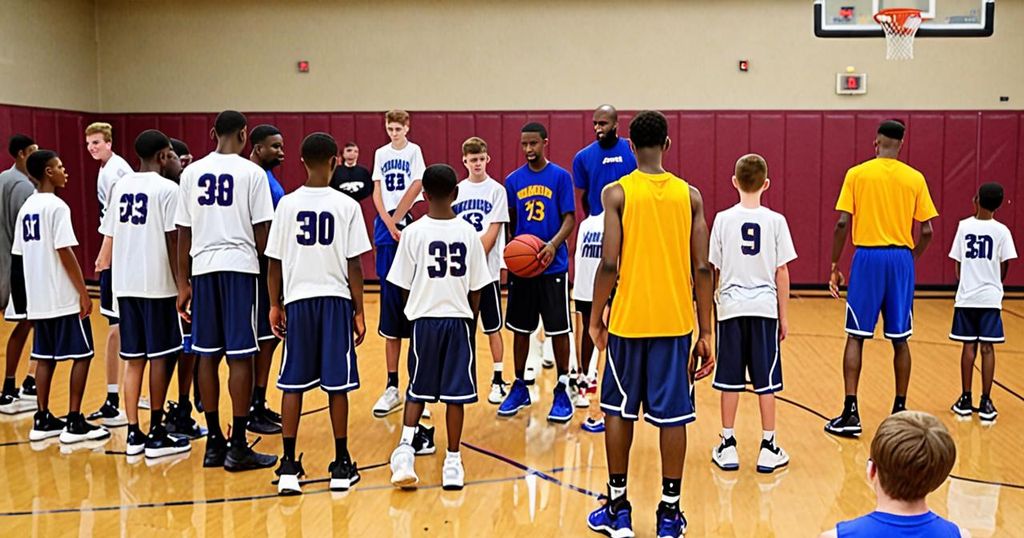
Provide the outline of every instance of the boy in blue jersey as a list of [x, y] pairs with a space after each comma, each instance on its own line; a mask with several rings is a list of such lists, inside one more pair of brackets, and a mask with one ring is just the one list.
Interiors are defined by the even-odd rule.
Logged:
[[[266, 256], [260, 256], [260, 268], [257, 307], [257, 336], [259, 348], [254, 364], [254, 385], [247, 426], [248, 431], [260, 434], [277, 434], [281, 432], [281, 416], [266, 406], [266, 395], [273, 354], [279, 343], [269, 324], [270, 301], [267, 282], [268, 264]], [[249, 159], [260, 166], [266, 173], [269, 184], [272, 204], [275, 209], [285, 192], [272, 170], [280, 165], [284, 161], [283, 137], [279, 129], [272, 125], [262, 124], [252, 129], [250, 136], [252, 147]]]
[[588, 216], [601, 214], [603, 210], [601, 195], [603, 188], [631, 172], [637, 168], [636, 159], [630, 147], [629, 141], [617, 135], [618, 120], [617, 111], [613, 106], [605, 104], [599, 107], [593, 114], [593, 126], [597, 140], [579, 151], [573, 161], [573, 177], [576, 188], [582, 190], [583, 197], [589, 204]]
[[572, 419], [573, 406], [569, 393], [570, 322], [568, 288], [568, 250], [565, 242], [575, 226], [575, 201], [572, 181], [567, 171], [546, 159], [544, 151], [548, 143], [547, 129], [539, 123], [528, 123], [521, 129], [521, 146], [527, 162], [508, 176], [505, 183], [508, 199], [512, 235], [532, 234], [546, 243], [538, 257], [546, 268], [542, 274], [532, 278], [521, 278], [509, 273], [506, 327], [515, 332], [513, 353], [515, 366], [515, 380], [508, 396], [498, 409], [498, 416], [512, 416], [531, 403], [524, 377], [531, 335], [537, 328], [539, 319], [543, 319], [545, 335], [552, 338], [558, 377], [553, 403], [547, 419], [552, 422], [565, 423]]
[[866, 474], [877, 496], [876, 510], [871, 513], [853, 520], [838, 523], [836, 527], [821, 534], [820, 538], [885, 537], [892, 538], [953, 538], [970, 535], [955, 524], [929, 510], [925, 497], [945, 482], [956, 459], [956, 446], [946, 427], [933, 416], [923, 412], [903, 411], [890, 416], [881, 423], [872, 442]]

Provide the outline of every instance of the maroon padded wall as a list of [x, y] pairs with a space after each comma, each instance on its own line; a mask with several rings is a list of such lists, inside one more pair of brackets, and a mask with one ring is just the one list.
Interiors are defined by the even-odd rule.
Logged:
[[[924, 173], [940, 215], [933, 244], [918, 265], [918, 284], [951, 285], [955, 281], [952, 262], [946, 257], [958, 220], [970, 215], [973, 192], [984, 181], [999, 181], [1008, 195], [997, 217], [1015, 231], [1017, 222], [1024, 224], [1024, 210], [1018, 209], [1015, 194], [1024, 191], [1024, 111], [669, 111], [670, 133], [673, 143], [665, 161], [666, 168], [693, 183], [704, 195], [709, 226], [715, 213], [735, 203], [737, 197], [729, 182], [735, 160], [746, 152], [758, 152], [767, 158], [772, 185], [764, 204], [787, 215], [799, 256], [790, 268], [794, 284], [821, 284], [827, 276], [831, 232], [836, 216], [833, 209], [846, 169], [873, 156], [872, 141], [879, 120], [896, 116], [909, 124], [903, 158]], [[88, 278], [93, 275], [92, 262], [99, 244], [95, 182], [98, 167], [84, 150], [82, 131], [89, 121], [108, 121], [115, 128], [115, 151], [137, 165], [129, 144], [140, 131], [154, 127], [187, 142], [197, 158], [215, 147], [209, 133], [215, 114], [93, 114], [0, 105], [0, 138], [15, 132], [31, 133], [43, 146], [56, 146], [72, 176], [64, 197], [71, 205], [80, 242], [79, 255]], [[523, 162], [518, 145], [520, 127], [529, 120], [546, 123], [550, 137], [549, 159], [570, 170], [573, 154], [593, 139], [589, 111], [508, 111], [504, 112], [413, 112], [410, 138], [422, 147], [426, 163], [447, 162], [462, 172], [460, 148], [462, 140], [474, 135], [487, 139], [491, 149], [491, 174], [500, 180]], [[303, 184], [304, 174], [296, 152], [303, 136], [313, 131], [328, 131], [341, 143], [354, 139], [361, 147], [360, 163], [370, 168], [375, 148], [387, 142], [381, 113], [251, 113], [249, 124], [272, 123], [283, 131], [287, 159], [277, 175], [288, 192]], [[1024, 270], [1011, 270], [1007, 284], [1024, 286]], [[363, 259], [367, 278], [376, 278], [370, 255]], [[369, 199], [363, 205], [369, 227], [374, 211]], [[624, 136], [632, 113], [619, 115]], [[0, 167], [11, 165], [6, 152], [0, 159]]]

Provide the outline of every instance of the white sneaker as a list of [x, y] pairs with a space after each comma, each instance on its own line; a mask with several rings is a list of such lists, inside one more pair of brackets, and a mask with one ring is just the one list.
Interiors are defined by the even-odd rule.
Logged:
[[727, 439], [722, 438], [721, 443], [712, 450], [712, 461], [720, 468], [727, 471], [739, 470], [739, 462], [737, 449], [737, 445], [735, 437], [731, 437]]
[[488, 403], [496, 405], [500, 405], [504, 400], [507, 395], [506, 384], [504, 383], [492, 383], [488, 399]]
[[762, 440], [761, 447], [757, 463], [757, 471], [760, 473], [772, 473], [777, 469], [788, 465], [789, 461], [789, 456], [783, 449], [775, 444], [774, 440]]
[[372, 411], [374, 416], [380, 418], [399, 410], [401, 404], [401, 400], [398, 388], [389, 386], [384, 392], [373, 406]]
[[144, 396], [140, 396], [138, 404], [138, 408], [144, 410], [151, 410], [151, 405], [150, 400]]
[[452, 457], [446, 457], [443, 465], [442, 474], [442, 488], [445, 490], [461, 490], [464, 486], [465, 472], [462, 464], [461, 457], [456, 458]]
[[430, 412], [429, 406], [425, 405], [423, 411], [421, 415], [421, 418], [426, 419], [431, 419], [432, 417], [431, 410]]
[[19, 396], [9, 395], [4, 395], [0, 400], [0, 413], [7, 415], [15, 415], [35, 411], [37, 407], [37, 403], [34, 397], [29, 401]]
[[555, 364], [554, 358], [553, 357], [545, 356], [542, 360], [542, 366], [543, 368], [548, 369], [554, 368]]
[[401, 488], [407, 488], [414, 487], [418, 482], [418, 477], [415, 472], [414, 466], [415, 458], [415, 453], [412, 446], [404, 443], [399, 445], [392, 453], [390, 459], [390, 467], [392, 471], [391, 483], [395, 486]]

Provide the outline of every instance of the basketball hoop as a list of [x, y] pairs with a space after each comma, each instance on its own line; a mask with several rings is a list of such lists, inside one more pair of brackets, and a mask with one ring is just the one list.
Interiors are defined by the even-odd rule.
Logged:
[[875, 21], [881, 25], [885, 34], [887, 47], [886, 60], [908, 60], [913, 59], [913, 45], [915, 36], [922, 22], [921, 10], [909, 8], [892, 8], [880, 10], [874, 17]]

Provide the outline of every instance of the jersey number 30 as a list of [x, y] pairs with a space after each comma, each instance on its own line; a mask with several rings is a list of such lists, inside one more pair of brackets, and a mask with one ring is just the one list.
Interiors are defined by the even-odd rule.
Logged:
[[305, 246], [311, 246], [318, 243], [325, 246], [332, 244], [335, 234], [335, 220], [333, 214], [326, 212], [301, 211], [297, 213], [297, 220], [300, 225], [300, 233], [296, 237], [299, 244]]
[[233, 193], [234, 179], [232, 175], [228, 174], [222, 174], [218, 176], [211, 174], [203, 174], [198, 181], [198, 186], [205, 191], [198, 199], [199, 206], [210, 206], [214, 205], [223, 206], [231, 206], [233, 202]]
[[994, 242], [991, 236], [987, 235], [983, 235], [967, 234], [965, 237], [967, 249], [965, 257], [969, 259], [992, 259], [993, 253]]
[[463, 277], [466, 273], [466, 267], [465, 263], [467, 251], [467, 247], [464, 243], [458, 242], [447, 244], [441, 241], [433, 241], [428, 246], [428, 254], [434, 258], [434, 264], [427, 265], [428, 275], [431, 278], [443, 278], [449, 274], [454, 277]]

